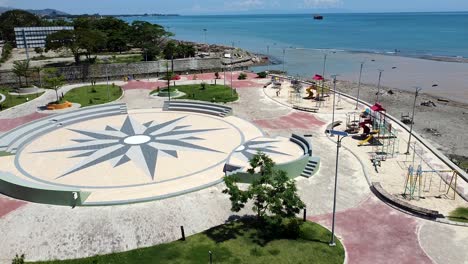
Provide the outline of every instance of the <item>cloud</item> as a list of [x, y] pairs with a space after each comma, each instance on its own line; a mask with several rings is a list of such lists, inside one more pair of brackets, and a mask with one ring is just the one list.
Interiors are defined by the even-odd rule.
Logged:
[[8, 0], [0, 0], [0, 6], [3, 6], [4, 7], [8, 5], [10, 1]]
[[330, 8], [337, 7], [343, 4], [344, 3], [340, 0], [304, 0], [303, 3], [304, 7], [309, 8]]

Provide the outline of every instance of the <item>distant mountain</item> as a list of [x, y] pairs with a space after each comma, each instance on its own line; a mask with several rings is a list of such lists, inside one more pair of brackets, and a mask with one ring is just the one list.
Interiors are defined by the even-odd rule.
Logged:
[[[58, 10], [52, 9], [46, 9], [36, 10], [28, 9], [24, 11], [26, 11], [30, 12], [39, 16], [66, 16], [70, 14]], [[0, 7], [0, 13], [15, 9], [16, 8], [6, 7]]]
[[25, 11], [27, 11], [35, 14], [41, 16], [66, 16], [70, 14], [57, 10], [53, 9], [31, 10], [29, 10], [29, 9]]

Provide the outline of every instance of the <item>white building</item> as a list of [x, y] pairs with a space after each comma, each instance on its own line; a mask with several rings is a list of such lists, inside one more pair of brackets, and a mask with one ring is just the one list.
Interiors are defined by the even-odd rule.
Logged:
[[16, 40], [16, 44], [17, 48], [37, 48], [35, 47], [43, 48], [45, 47], [46, 41], [47, 36], [53, 33], [63, 30], [74, 30], [74, 27], [70, 26], [55, 26], [53, 27], [16, 27], [14, 28]]

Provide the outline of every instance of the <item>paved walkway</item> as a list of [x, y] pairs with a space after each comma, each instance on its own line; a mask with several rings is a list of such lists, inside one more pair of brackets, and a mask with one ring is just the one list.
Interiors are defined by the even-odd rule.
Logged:
[[[148, 203], [110, 207], [72, 208], [28, 203], [0, 196], [0, 210], [0, 227], [2, 239], [0, 243], [0, 262], [9, 263], [16, 253], [26, 253], [27, 260], [74, 258], [127, 250], [177, 240], [180, 236], [180, 226], [184, 225], [187, 235], [197, 233], [224, 222], [233, 215], [229, 210], [229, 199], [222, 193], [223, 183], [213, 187], [185, 195]], [[336, 229], [347, 250], [348, 263], [468, 263], [467, 252], [468, 229], [431, 222], [407, 215], [388, 206], [372, 195], [359, 162], [350, 152], [343, 150], [340, 155], [340, 163], [338, 191]], [[292, 132], [312, 134], [314, 154], [321, 156], [321, 169], [311, 179], [298, 178], [297, 183], [300, 194], [307, 206], [310, 219], [329, 227], [331, 217], [335, 155], [335, 144], [323, 135], [323, 131], [332, 116], [324, 114], [315, 115], [293, 111], [265, 97], [262, 90], [263, 81], [252, 79], [248, 82], [258, 82], [254, 87], [246, 85], [239, 89], [240, 100], [231, 104], [236, 116], [253, 121], [269, 135], [288, 135]], [[127, 91], [121, 102], [127, 102], [130, 108], [144, 108], [161, 106], [162, 101], [148, 97], [148, 90], [132, 89]], [[23, 107], [20, 111], [11, 111], [5, 115], [0, 112], [0, 119], [22, 117], [35, 113], [32, 105]], [[250, 214], [250, 210], [244, 210], [240, 214]], [[24, 117], [24, 123], [29, 119]]]

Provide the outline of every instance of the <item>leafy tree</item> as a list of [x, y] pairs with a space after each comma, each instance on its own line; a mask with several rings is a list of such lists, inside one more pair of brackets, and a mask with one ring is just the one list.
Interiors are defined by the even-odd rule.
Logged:
[[26, 11], [20, 10], [11, 10], [6, 12], [5, 12], [0, 15], [0, 31], [5, 41], [14, 42], [15, 38], [14, 27], [24, 27], [41, 26], [41, 19], [37, 16], [33, 14]]
[[65, 30], [59, 31], [48, 36], [46, 42], [46, 51], [51, 50], [56, 50], [67, 49], [73, 53], [76, 63], [80, 63], [80, 55], [83, 54], [85, 55], [88, 61], [91, 61], [91, 55], [96, 53], [104, 49], [106, 44], [106, 36], [101, 32], [96, 30], [82, 29], [77, 30]]
[[154, 24], [144, 21], [134, 21], [131, 26], [131, 38], [133, 43], [135, 47], [142, 48], [146, 45], [150, 44], [158, 46], [161, 46], [162, 43], [165, 42], [168, 37], [175, 36], [170, 32], [166, 31], [162, 26]]
[[34, 48], [34, 50], [37, 54], [42, 55], [42, 54], [44, 51], [44, 49], [39, 47], [35, 47], [37, 48]]
[[25, 78], [26, 86], [29, 86], [28, 81], [30, 66], [30, 64], [28, 60], [24, 60], [26, 61], [15, 61], [13, 64], [13, 73], [18, 77], [19, 81], [19, 86], [22, 87], [22, 79], [20, 78], [24, 77]]
[[166, 60], [170, 59], [174, 57], [176, 58], [177, 52], [177, 43], [174, 41], [169, 41], [166, 45], [163, 51], [164, 57]]
[[88, 61], [92, 63], [91, 55], [103, 50], [106, 46], [106, 38], [105, 34], [97, 30], [85, 30], [81, 29], [76, 31], [77, 39], [77, 43], [80, 50], [82, 50]]
[[49, 89], [51, 89], [55, 90], [56, 94], [56, 101], [59, 102], [60, 101], [58, 93], [58, 89], [64, 85], [65, 83], [65, 79], [63, 75], [59, 73], [57, 69], [55, 68], [49, 68], [44, 70], [45, 75], [43, 79], [44, 83], [44, 88]]
[[294, 180], [289, 179], [284, 171], [278, 171], [273, 168], [275, 164], [272, 159], [263, 153], [257, 153], [250, 161], [250, 167], [247, 171], [254, 177], [255, 173], [259, 175], [248, 188], [247, 190], [241, 190], [237, 183], [238, 179], [235, 177], [224, 177], [226, 188], [223, 193], [230, 195], [231, 206], [231, 210], [238, 213], [246, 204], [249, 200], [253, 200], [253, 205], [252, 210], [256, 213], [259, 220], [263, 220], [268, 213], [279, 219], [282, 218], [294, 218], [296, 214], [300, 212], [305, 206], [297, 193], [297, 189]]
[[47, 52], [50, 50], [59, 51], [57, 50], [65, 49], [69, 50], [73, 55], [76, 63], [80, 63], [80, 50], [79, 45], [77, 41], [77, 36], [76, 31], [66, 30], [62, 30], [49, 35], [46, 40], [46, 47], [45, 51]]

